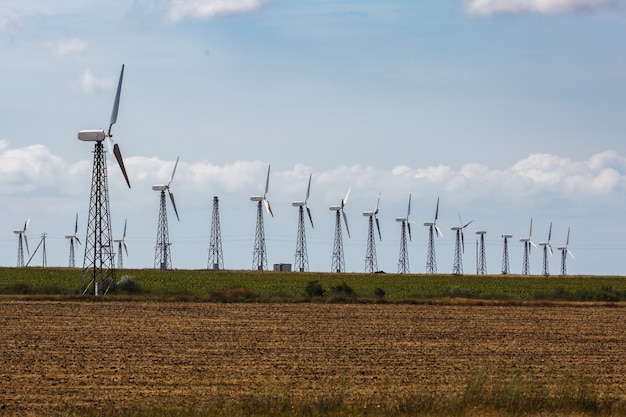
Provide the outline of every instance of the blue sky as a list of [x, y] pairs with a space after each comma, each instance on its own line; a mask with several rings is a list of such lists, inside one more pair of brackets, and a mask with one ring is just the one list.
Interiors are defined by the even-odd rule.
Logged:
[[[466, 235], [465, 273], [475, 271], [474, 230], [487, 229], [487, 270], [494, 273], [501, 269], [502, 233], [511, 233], [510, 258], [512, 273], [522, 272], [522, 247], [518, 239], [527, 235], [531, 216], [534, 220], [533, 241], [545, 241], [550, 221], [553, 225], [552, 246], [563, 245], [568, 227], [572, 227], [570, 247], [576, 258], [567, 262], [571, 274], [624, 274], [626, 263], [625, 223], [626, 151], [622, 135], [626, 132], [626, 6], [614, 0], [445, 0], [434, 2], [397, 1], [139, 0], [134, 2], [6, 1], [0, 7], [0, 98], [0, 265], [15, 266], [17, 242], [14, 232], [28, 217], [31, 248], [47, 232], [48, 265], [67, 265], [69, 244], [64, 236], [72, 232], [74, 216], [79, 213], [79, 235], [84, 238], [91, 174], [92, 145], [77, 141], [76, 131], [107, 127], [120, 66], [126, 64], [119, 117], [113, 133], [123, 153], [133, 189], [127, 190], [113, 158], [108, 158], [113, 233], [118, 238], [128, 217], [129, 267], [152, 267], [159, 197], [150, 187], [167, 181], [177, 156], [181, 159], [173, 185], [181, 221], [169, 214], [173, 264], [177, 268], [206, 268], [212, 196], [219, 196], [226, 268], [251, 268], [256, 212], [249, 196], [261, 193], [268, 164], [272, 165], [269, 197], [276, 217], [264, 219], [269, 263], [293, 263], [297, 212], [290, 203], [304, 198], [309, 173], [313, 174], [310, 203], [316, 228], [307, 230], [310, 270], [329, 271], [335, 219], [327, 207], [338, 203], [352, 186], [347, 212], [353, 238], [344, 238], [347, 271], [363, 271], [368, 220], [360, 214], [373, 208], [379, 191], [382, 240], [377, 245], [379, 270], [397, 271], [400, 229], [394, 218], [405, 214], [408, 194], [413, 194], [412, 218], [416, 223], [409, 249], [411, 273], [425, 271], [427, 235], [422, 223], [432, 219], [437, 198], [441, 199], [439, 224], [445, 236], [437, 241], [438, 272], [451, 272], [457, 212], [472, 223]], [[541, 273], [541, 253], [532, 252], [531, 273]], [[550, 258], [550, 271], [559, 272], [559, 255]], [[32, 263], [41, 264], [39, 253]]]

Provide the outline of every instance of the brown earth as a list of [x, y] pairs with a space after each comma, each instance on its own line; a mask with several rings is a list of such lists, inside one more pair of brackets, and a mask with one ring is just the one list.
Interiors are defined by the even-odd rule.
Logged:
[[346, 398], [356, 401], [429, 391], [443, 395], [461, 390], [471, 372], [480, 371], [518, 373], [532, 380], [562, 380], [569, 375], [585, 375], [593, 378], [601, 394], [622, 398], [626, 393], [626, 310], [622, 307], [594, 306], [492, 306], [421, 305], [263, 304], [245, 304], [118, 302], [1, 301], [0, 312], [0, 414], [47, 414], [52, 410], [75, 409], [110, 409], [114, 407], [140, 407], [179, 406], [257, 394], [310, 398], [343, 391]]

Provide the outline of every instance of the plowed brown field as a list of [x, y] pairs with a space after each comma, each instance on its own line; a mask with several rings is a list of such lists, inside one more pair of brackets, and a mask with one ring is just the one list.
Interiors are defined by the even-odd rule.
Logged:
[[348, 305], [330, 304], [204, 304], [200, 303], [0, 301], [0, 414], [45, 414], [51, 410], [70, 408], [108, 409], [118, 407], [200, 404], [217, 397], [235, 397], [257, 393], [276, 394], [307, 398], [341, 391], [351, 400], [390, 396], [427, 390], [444, 394], [461, 390], [469, 373], [481, 368], [496, 372], [518, 371], [528, 379], [559, 378], [574, 373], [592, 376], [602, 393], [619, 397], [626, 394], [626, 309], [622, 307], [583, 306]]

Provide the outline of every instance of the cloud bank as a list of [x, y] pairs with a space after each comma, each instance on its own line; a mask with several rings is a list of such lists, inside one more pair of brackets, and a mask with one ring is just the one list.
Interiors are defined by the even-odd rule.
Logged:
[[598, 10], [612, 8], [619, 5], [615, 0], [467, 0], [465, 3], [465, 8], [468, 13], [472, 15], [487, 16], [497, 14], [509, 14], [526, 13], [549, 14], [556, 14], [590, 10]]
[[63, 39], [55, 43], [48, 44], [48, 47], [51, 51], [54, 56], [61, 58], [71, 54], [83, 52], [87, 47], [87, 43], [83, 40], [76, 38], [70, 38], [68, 39]]
[[268, 0], [172, 0], [169, 5], [167, 15], [170, 21], [175, 22], [185, 18], [190, 18], [209, 19], [216, 16], [249, 12], [259, 8]]

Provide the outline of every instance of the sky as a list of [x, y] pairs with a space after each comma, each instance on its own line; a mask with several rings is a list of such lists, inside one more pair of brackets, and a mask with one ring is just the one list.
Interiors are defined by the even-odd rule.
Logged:
[[[531, 218], [533, 242], [545, 241], [552, 222], [552, 247], [562, 246], [571, 227], [568, 274], [619, 275], [626, 274], [626, 144], [626, 4], [616, 0], [442, 0], [433, 2], [366, 0], [238, 0], [33, 1], [4, 0], [0, 10], [0, 266], [16, 266], [17, 230], [30, 218], [27, 234], [32, 252], [45, 232], [48, 266], [68, 266], [69, 242], [77, 212], [81, 242], [85, 239], [94, 145], [77, 140], [78, 130], [108, 128], [120, 67], [125, 66], [119, 113], [112, 135], [121, 148], [132, 187], [127, 188], [114, 157], [107, 155], [113, 236], [121, 238], [125, 218], [128, 222], [126, 268], [152, 268], [160, 197], [150, 186], [168, 182], [177, 156], [180, 160], [172, 186], [181, 220], [177, 221], [168, 202], [169, 228], [173, 268], [206, 269], [213, 196], [218, 196], [225, 268], [251, 269], [257, 207], [248, 197], [263, 194], [268, 164], [271, 168], [268, 196], [275, 217], [264, 216], [268, 263], [294, 263], [297, 211], [290, 202], [305, 198], [308, 178], [312, 173], [310, 205], [315, 227], [306, 229], [310, 271], [330, 271], [335, 217], [327, 207], [338, 204], [351, 188], [346, 210], [351, 236], [343, 232], [346, 271], [364, 272], [368, 222], [361, 212], [373, 210], [380, 191], [381, 240], [376, 241], [378, 270], [397, 272], [401, 226], [393, 219], [406, 215], [408, 198], [411, 193], [412, 240], [408, 244], [410, 272], [425, 273], [428, 234], [423, 223], [433, 221], [437, 198], [441, 199], [438, 224], [444, 235], [436, 240], [437, 272], [452, 273], [455, 238], [449, 227], [474, 220], [465, 230], [464, 273], [476, 273], [475, 230], [486, 230], [487, 273], [499, 273], [502, 262], [502, 234], [513, 234], [509, 247], [511, 273], [522, 273], [523, 246], [518, 239], [528, 237]], [[542, 251], [532, 249], [530, 273], [541, 274]], [[549, 257], [550, 273], [559, 274], [560, 254]], [[34, 267], [43, 263], [41, 249], [30, 262]], [[76, 259], [82, 265], [84, 247], [78, 246]]]

